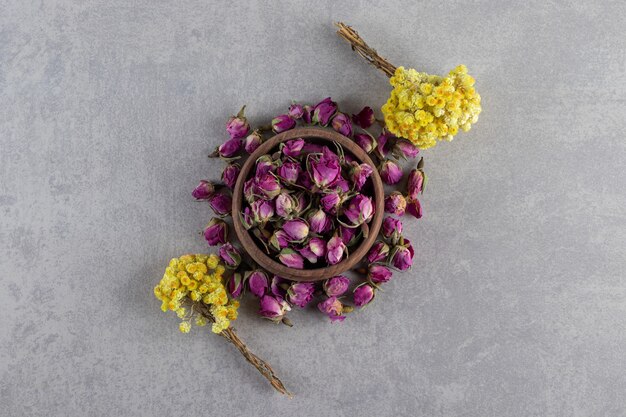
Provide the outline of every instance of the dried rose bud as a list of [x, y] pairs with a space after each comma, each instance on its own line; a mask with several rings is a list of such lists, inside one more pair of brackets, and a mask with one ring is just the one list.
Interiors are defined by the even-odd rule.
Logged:
[[226, 243], [228, 234], [228, 225], [223, 221], [217, 218], [213, 218], [208, 224], [204, 231], [204, 236], [207, 242], [210, 246], [214, 246]]
[[339, 230], [340, 236], [342, 240], [346, 246], [351, 246], [355, 243], [357, 234], [357, 229], [355, 228], [351, 228], [341, 225], [340, 224]]
[[344, 213], [350, 222], [354, 225], [359, 225], [365, 223], [369, 223], [373, 215], [375, 210], [370, 197], [360, 194], [358, 194], [350, 200], [347, 208]]
[[343, 314], [343, 305], [337, 298], [333, 296], [326, 299], [318, 304], [318, 309], [323, 313], [327, 315], [331, 320], [331, 322], [342, 321], [346, 318]]
[[322, 257], [325, 255], [326, 249], [326, 243], [323, 239], [316, 237], [314, 237], [309, 240], [307, 247], [310, 251], [312, 253], [316, 256], [318, 257]]
[[376, 140], [372, 136], [368, 134], [362, 133], [356, 133], [353, 138], [356, 143], [367, 153], [371, 152], [376, 148], [377, 144]]
[[238, 138], [232, 138], [227, 141], [218, 147], [217, 153], [224, 158], [230, 158], [236, 155], [241, 150], [242, 146], [242, 139]]
[[256, 271], [250, 272], [246, 274], [246, 281], [249, 289], [252, 294], [259, 298], [263, 296], [267, 291], [269, 287], [269, 283], [267, 275], [263, 271], [257, 270]]
[[346, 179], [341, 176], [338, 177], [338, 178], [331, 187], [332, 189], [337, 190], [343, 193], [348, 193], [351, 189], [351, 187], [349, 183]]
[[201, 180], [197, 187], [193, 190], [192, 195], [196, 200], [207, 200], [211, 198], [214, 194], [216, 190], [214, 185], [210, 182], [205, 180]]
[[243, 288], [243, 281], [241, 273], [235, 273], [228, 279], [228, 291], [234, 299], [241, 295]]
[[301, 138], [294, 139], [283, 143], [281, 148], [283, 155], [294, 158], [300, 156], [302, 150], [306, 142]]
[[383, 220], [382, 229], [382, 233], [385, 238], [389, 239], [395, 244], [399, 239], [402, 234], [403, 226], [401, 221], [392, 217], [387, 217]]
[[402, 139], [398, 139], [393, 146], [392, 150], [392, 154], [397, 158], [416, 158], [419, 152], [419, 150], [414, 144], [407, 140]]
[[336, 276], [324, 281], [323, 288], [327, 296], [332, 297], [338, 297], [344, 294], [347, 290], [351, 281], [347, 277], [343, 276]]
[[308, 190], [310, 190], [313, 188], [314, 184], [308, 171], [302, 171], [300, 174], [296, 183], [302, 187]]
[[392, 185], [398, 183], [402, 179], [403, 173], [401, 168], [394, 162], [390, 160], [386, 160], [380, 165], [379, 171], [381, 178], [386, 184]]
[[391, 133], [385, 130], [383, 130], [379, 136], [377, 140], [376, 152], [381, 159], [385, 158], [387, 154], [391, 150], [393, 142], [396, 140], [396, 137]]
[[409, 240], [405, 239], [404, 240], [403, 244], [395, 247], [392, 252], [391, 259], [391, 264], [396, 268], [402, 271], [409, 269], [412, 265], [412, 261], [414, 256], [414, 250]]
[[260, 176], [255, 177], [255, 191], [267, 200], [271, 200], [279, 195], [281, 191], [281, 187], [277, 178], [273, 175], [268, 173]]
[[286, 297], [286, 293], [288, 288], [291, 282], [283, 278], [275, 275], [271, 280], [270, 286], [270, 290], [273, 295], [282, 299]]
[[330, 121], [332, 117], [337, 111], [337, 104], [332, 101], [330, 97], [327, 97], [319, 103], [314, 107], [313, 112], [312, 121], [319, 124], [323, 126], [327, 126]]
[[308, 207], [307, 196], [306, 198], [305, 192], [300, 192], [295, 194], [294, 193], [294, 198], [295, 204], [294, 209], [294, 213], [299, 215], [300, 214], [304, 212]]
[[289, 302], [301, 308], [305, 307], [312, 299], [315, 288], [313, 283], [309, 282], [299, 282], [291, 284], [287, 292], [287, 298]]
[[225, 185], [231, 189], [235, 188], [235, 184], [241, 170], [241, 167], [237, 164], [228, 164], [225, 168], [222, 174], [222, 180], [225, 184]]
[[332, 227], [332, 219], [321, 209], [316, 210], [318, 211], [313, 212], [309, 215], [308, 220], [310, 225], [310, 229], [315, 233], [319, 234], [323, 234], [329, 231]]
[[403, 216], [406, 210], [407, 202], [405, 198], [399, 191], [394, 191], [388, 195], [385, 199], [385, 212], [399, 216]]
[[271, 120], [272, 130], [276, 133], [280, 133], [294, 128], [296, 124], [295, 120], [294, 120], [287, 115], [280, 115]]
[[359, 164], [356, 162], [352, 162], [351, 165], [350, 175], [350, 179], [354, 185], [354, 190], [360, 191], [367, 180], [373, 171], [370, 165], [366, 163]]
[[372, 283], [377, 284], [388, 282], [391, 278], [393, 274], [391, 270], [385, 266], [381, 265], [370, 265], [368, 269], [368, 278]]
[[385, 243], [381, 241], [376, 241], [368, 253], [367, 258], [369, 264], [384, 261], [387, 257], [390, 250], [389, 246]]
[[240, 211], [240, 217], [242, 224], [246, 230], [248, 230], [254, 226], [256, 224], [254, 220], [254, 216], [250, 208], [246, 207], [241, 213]]
[[241, 255], [238, 249], [233, 246], [230, 242], [228, 242], [220, 247], [218, 252], [220, 257], [224, 262], [228, 268], [235, 269], [238, 267], [241, 262]]
[[334, 236], [329, 240], [327, 244], [326, 259], [329, 265], [333, 265], [339, 263], [342, 259], [347, 248], [339, 236]]
[[302, 105], [294, 103], [289, 107], [288, 112], [288, 116], [295, 120], [302, 118], [304, 114], [304, 109]]
[[291, 268], [303, 269], [304, 265], [304, 259], [295, 251], [288, 248], [284, 248], [280, 253], [278, 257], [281, 263]]
[[274, 215], [274, 211], [273, 202], [264, 200], [255, 200], [251, 205], [251, 210], [254, 216], [255, 223], [259, 223], [264, 224], [271, 219]]
[[423, 192], [424, 177], [424, 173], [419, 169], [414, 169], [409, 172], [407, 183], [407, 195], [410, 200], [417, 200], [419, 194]]
[[262, 137], [260, 133], [256, 130], [255, 131], [248, 135], [245, 140], [244, 147], [245, 151], [250, 154], [251, 154], [259, 147], [262, 142]]
[[312, 123], [313, 112], [314, 110], [313, 106], [308, 105], [304, 105], [306, 106], [303, 106], [303, 114], [302, 118], [305, 123], [310, 124]]
[[269, 319], [278, 323], [283, 319], [287, 311], [290, 311], [290, 307], [286, 301], [271, 295], [264, 295], [260, 300], [260, 307], [259, 314], [265, 318]]
[[420, 202], [416, 199], [417, 200], [410, 200], [407, 205], [407, 213], [413, 216], [419, 220], [422, 216], [422, 211]]
[[369, 106], [365, 106], [357, 115], [352, 114], [352, 119], [355, 124], [364, 129], [368, 128], [375, 122], [375, 118], [373, 110]]
[[334, 130], [343, 135], [349, 137], [352, 135], [352, 123], [348, 115], [340, 112], [336, 112], [338, 113], [333, 117], [331, 124]]
[[276, 230], [271, 237], [269, 241], [270, 245], [278, 251], [288, 246], [290, 238], [284, 231], [280, 230]]
[[249, 203], [253, 201], [257, 198], [256, 195], [256, 183], [254, 178], [252, 178], [244, 182], [243, 191], [244, 196], [247, 202], [249, 202]]
[[308, 246], [305, 246], [305, 247], [297, 249], [297, 250], [300, 255], [311, 263], [317, 263], [318, 259], [318, 256], [310, 250]]
[[323, 210], [330, 214], [336, 214], [338, 208], [342, 203], [342, 199], [337, 191], [331, 191], [320, 198], [320, 203]]
[[375, 295], [374, 290], [372, 286], [368, 284], [364, 284], [356, 288], [353, 293], [353, 298], [355, 306], [360, 307], [364, 306], [370, 303], [373, 299]]
[[257, 159], [255, 167], [255, 177], [259, 177], [274, 171], [275, 167], [275, 163], [270, 155], [263, 155]]
[[317, 157], [310, 158], [308, 166], [308, 171], [315, 185], [321, 188], [324, 188], [336, 182], [339, 177], [340, 179], [341, 167], [338, 156], [331, 151], [326, 147], [324, 147], [322, 155]]
[[292, 242], [300, 242], [308, 236], [309, 232], [309, 226], [304, 220], [300, 219], [292, 219], [294, 220], [289, 220], [284, 223], [282, 229], [285, 231]]
[[231, 138], [236, 139], [243, 138], [248, 134], [250, 127], [244, 115], [245, 109], [245, 104], [241, 109], [236, 116], [232, 116], [227, 122], [226, 129], [229, 134]]
[[232, 206], [232, 200], [231, 196], [223, 193], [217, 193], [212, 196], [208, 201], [210, 206], [214, 212], [218, 215], [222, 216], [230, 213]]
[[296, 203], [291, 195], [283, 191], [278, 196], [275, 201], [276, 210], [275, 210], [277, 215], [281, 217], [286, 219], [290, 217], [294, 211], [296, 207]]
[[301, 168], [299, 163], [293, 162], [284, 162], [278, 169], [277, 173], [279, 177], [283, 180], [288, 183], [295, 183], [298, 179], [301, 172]]

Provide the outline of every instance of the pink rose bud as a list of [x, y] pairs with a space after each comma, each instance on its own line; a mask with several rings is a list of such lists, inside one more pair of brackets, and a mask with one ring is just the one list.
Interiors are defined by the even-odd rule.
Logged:
[[290, 140], [285, 142], [280, 146], [282, 146], [281, 150], [284, 155], [289, 157], [296, 158], [300, 155], [303, 148], [306, 142], [301, 138]]
[[288, 112], [288, 116], [295, 120], [302, 118], [304, 114], [304, 109], [302, 105], [294, 103], [289, 107]]
[[232, 208], [232, 200], [231, 196], [223, 193], [217, 193], [212, 196], [208, 201], [211, 208], [216, 214], [221, 216], [226, 215], [230, 213]]
[[276, 322], [280, 322], [284, 317], [286, 313], [290, 308], [286, 301], [276, 297], [269, 295], [264, 295], [260, 300], [260, 307], [259, 314], [265, 318], [269, 319]]
[[361, 194], [358, 194], [349, 201], [348, 208], [343, 212], [352, 224], [357, 225], [370, 222], [375, 210], [370, 197], [365, 196]]
[[310, 213], [308, 220], [310, 225], [310, 229], [315, 233], [319, 234], [323, 234], [329, 231], [332, 227], [332, 220], [322, 209], [318, 209], [318, 210]]
[[251, 293], [257, 297], [262, 297], [267, 291], [269, 287], [269, 283], [267, 275], [262, 271], [257, 270], [255, 271], [246, 273], [246, 279], [248, 287]]
[[263, 155], [257, 159], [255, 167], [255, 177], [259, 177], [274, 171], [275, 167], [275, 164], [271, 156], [267, 155]]
[[397, 158], [416, 158], [420, 150], [412, 143], [407, 140], [402, 139], [398, 139], [393, 146], [392, 150], [392, 154]]
[[226, 129], [232, 139], [239, 139], [245, 137], [248, 133], [250, 128], [247, 120], [244, 115], [245, 109], [245, 104], [241, 109], [236, 116], [232, 116], [227, 122]]
[[410, 200], [408, 203], [406, 212], [419, 220], [422, 216], [422, 211], [421, 206], [419, 200]]
[[403, 173], [401, 168], [394, 162], [390, 160], [385, 160], [379, 169], [379, 172], [382, 180], [387, 184], [392, 185], [398, 183], [402, 179]]
[[225, 184], [225, 185], [231, 189], [235, 188], [236, 181], [238, 177], [241, 170], [240, 166], [237, 164], [228, 164], [225, 168], [222, 174], [222, 180]]
[[344, 294], [347, 290], [351, 281], [347, 277], [343, 276], [336, 276], [324, 281], [323, 288], [327, 296], [332, 297], [338, 297]]
[[299, 214], [305, 211], [308, 207], [308, 203], [307, 198], [304, 192], [300, 192], [293, 195], [295, 203], [294, 209], [294, 213]]
[[393, 274], [386, 266], [380, 265], [370, 265], [368, 271], [368, 278], [372, 283], [377, 284], [388, 282], [391, 278]]
[[249, 202], [249, 203], [253, 201], [257, 198], [256, 195], [256, 183], [254, 178], [252, 178], [244, 182], [243, 191], [244, 196], [247, 202]]
[[220, 257], [227, 267], [231, 269], [236, 269], [241, 262], [241, 255], [238, 249], [233, 246], [230, 242], [228, 242], [220, 247], [218, 253]]
[[293, 162], [284, 162], [278, 169], [278, 176], [283, 180], [288, 183], [295, 183], [298, 179], [301, 172], [301, 168], [299, 163]]
[[343, 135], [349, 137], [352, 135], [352, 123], [349, 117], [345, 113], [338, 112], [333, 118], [331, 124], [334, 130]]
[[370, 107], [366, 106], [356, 115], [352, 114], [352, 119], [355, 124], [364, 129], [368, 128], [375, 122], [375, 118], [373, 110]]
[[320, 204], [323, 210], [330, 214], [336, 214], [338, 208], [342, 203], [342, 199], [337, 191], [331, 191], [320, 198]]
[[296, 124], [295, 120], [294, 120], [287, 115], [280, 115], [271, 120], [272, 130], [276, 133], [280, 133], [294, 128]]
[[208, 224], [204, 231], [204, 236], [207, 242], [210, 246], [214, 246], [226, 243], [228, 234], [228, 225], [223, 221], [217, 218], [213, 218]]
[[342, 315], [343, 313], [343, 305], [337, 298], [333, 296], [326, 299], [318, 304], [318, 309], [323, 313], [327, 315], [331, 320], [331, 322], [339, 321], [343, 321], [346, 317]]
[[275, 275], [272, 279], [270, 285], [270, 290], [273, 295], [281, 299], [286, 297], [287, 290], [290, 285], [290, 281], [283, 278]]
[[329, 240], [327, 244], [326, 257], [328, 264], [333, 265], [339, 263], [342, 259], [347, 248], [339, 236], [334, 236]]
[[368, 253], [367, 259], [370, 264], [373, 263], [384, 261], [387, 257], [390, 251], [389, 246], [385, 243], [381, 241], [376, 241]]
[[251, 205], [251, 210], [254, 216], [255, 223], [265, 224], [268, 221], [274, 216], [274, 210], [272, 201], [260, 200], [255, 200]]
[[373, 171], [369, 164], [365, 163], [359, 164], [356, 162], [352, 162], [351, 165], [350, 175], [350, 179], [354, 185], [354, 190], [360, 191], [367, 180]]
[[318, 256], [313, 253], [306, 245], [305, 247], [298, 249], [297, 250], [300, 255], [311, 263], [317, 263], [318, 259]]
[[399, 220], [391, 217], [387, 217], [383, 220], [382, 229], [382, 233], [385, 238], [391, 239], [394, 244], [398, 241], [402, 233], [403, 227], [402, 222]]
[[313, 106], [308, 105], [304, 105], [306, 106], [303, 106], [303, 114], [302, 118], [305, 123], [310, 124], [312, 123], [313, 112], [314, 110]]
[[318, 257], [322, 257], [325, 255], [326, 249], [326, 243], [323, 239], [316, 237], [312, 237], [309, 241], [307, 246], [311, 253]]
[[289, 302], [301, 308], [305, 307], [312, 299], [315, 288], [313, 283], [309, 282], [300, 282], [291, 284], [287, 292], [287, 298]]
[[351, 228], [341, 225], [340, 224], [339, 230], [340, 236], [343, 242], [346, 246], [352, 246], [355, 242], [355, 238], [357, 234], [357, 229], [355, 228]]
[[337, 104], [332, 101], [329, 96], [319, 103], [314, 107], [313, 112], [312, 121], [319, 124], [323, 126], [327, 126], [330, 121], [332, 117], [337, 111]]
[[367, 153], [371, 152], [376, 148], [377, 144], [376, 140], [370, 135], [365, 133], [356, 133], [353, 138], [356, 143]]
[[393, 266], [401, 271], [411, 268], [414, 255], [414, 250], [410, 242], [406, 239], [404, 239], [404, 243], [395, 247], [392, 252], [391, 259], [391, 263]]
[[348, 193], [351, 189], [349, 182], [340, 175], [338, 178], [330, 187], [335, 190], [344, 193]]
[[284, 223], [282, 229], [285, 231], [292, 242], [299, 242], [303, 240], [308, 236], [309, 232], [309, 226], [304, 220], [300, 219], [292, 219], [294, 220], [289, 220]]
[[353, 294], [353, 298], [355, 306], [360, 307], [364, 306], [368, 304], [373, 300], [374, 296], [374, 288], [368, 284], [360, 286], [355, 289]]
[[385, 199], [385, 212], [399, 216], [403, 216], [406, 210], [407, 202], [404, 196], [398, 191], [394, 191], [388, 195]]
[[308, 171], [302, 171], [299, 176], [297, 182], [297, 184], [304, 188], [308, 190], [310, 190], [313, 188], [314, 184]]
[[252, 212], [249, 207], [247, 207], [242, 211], [244, 212], [240, 212], [240, 217], [242, 224], [246, 230], [248, 230], [252, 228], [255, 224], [254, 216]]
[[417, 200], [419, 194], [423, 192], [424, 176], [423, 172], [418, 169], [414, 169], [409, 172], [407, 184], [407, 195], [409, 200]]
[[294, 211], [296, 207], [296, 203], [291, 195], [286, 192], [282, 192], [278, 196], [275, 201], [276, 211], [275, 209], [277, 215], [285, 219], [290, 217]]
[[227, 287], [229, 292], [233, 298], [237, 298], [241, 295], [243, 288], [243, 281], [241, 273], [235, 273], [229, 278]]
[[192, 195], [196, 200], [207, 200], [211, 198], [214, 194], [216, 190], [214, 185], [210, 182], [205, 180], [201, 180], [198, 186], [193, 190]]
[[269, 241], [270, 245], [278, 251], [288, 246], [290, 238], [283, 230], [278, 230], [274, 232]]
[[285, 248], [280, 253], [278, 257], [281, 263], [291, 268], [302, 269], [304, 268], [304, 259], [298, 253], [291, 249]]
[[339, 177], [340, 179], [341, 167], [338, 156], [332, 152], [325, 146], [321, 156], [311, 157], [308, 166], [308, 171], [315, 185], [321, 188], [324, 188], [336, 182]]
[[392, 134], [384, 129], [379, 136], [377, 140], [376, 152], [381, 159], [384, 159], [391, 149], [393, 143], [396, 137]]
[[273, 199], [279, 195], [281, 191], [281, 187], [278, 180], [275, 176], [269, 173], [259, 176], [255, 177], [255, 191], [263, 197], [268, 200]]
[[[242, 147], [242, 139], [238, 138], [232, 138], [227, 141], [218, 147], [217, 153], [224, 158], [230, 158], [238, 154]], [[215, 154], [211, 155], [212, 156]]]
[[255, 129], [255, 131], [248, 135], [245, 140], [244, 144], [244, 148], [247, 153], [251, 154], [259, 147], [262, 142], [262, 138], [261, 134], [257, 131]]

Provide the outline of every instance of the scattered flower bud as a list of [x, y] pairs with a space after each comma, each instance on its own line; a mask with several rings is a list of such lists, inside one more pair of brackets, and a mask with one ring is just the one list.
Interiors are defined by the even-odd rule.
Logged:
[[250, 273], [247, 277], [247, 284], [249, 289], [251, 293], [257, 297], [262, 297], [267, 292], [269, 285], [268, 278], [266, 274], [262, 271], [257, 270]]
[[342, 203], [342, 199], [337, 191], [331, 191], [320, 198], [320, 204], [323, 210], [328, 213], [333, 215], [337, 213], [337, 209], [340, 205]]
[[392, 217], [387, 217], [383, 220], [382, 229], [382, 233], [385, 238], [389, 239], [395, 244], [399, 239], [402, 234], [403, 226], [401, 221]]
[[304, 114], [304, 109], [302, 105], [294, 103], [289, 107], [288, 112], [288, 116], [295, 120], [302, 118]]
[[314, 237], [309, 240], [307, 247], [315, 256], [319, 257], [323, 257], [325, 255], [326, 249], [326, 243], [323, 239], [316, 237]]
[[291, 268], [302, 269], [304, 268], [304, 259], [298, 253], [291, 249], [285, 248], [280, 253], [278, 257], [281, 263]]
[[259, 314], [265, 318], [269, 319], [278, 323], [283, 319], [286, 313], [290, 308], [286, 301], [270, 295], [264, 295], [260, 300], [260, 307]]
[[352, 246], [355, 242], [357, 234], [357, 229], [355, 228], [351, 228], [341, 225], [340, 224], [339, 230], [340, 236], [343, 242], [346, 246]]
[[275, 201], [276, 208], [275, 210], [277, 215], [281, 217], [286, 219], [290, 217], [296, 208], [296, 203], [291, 195], [283, 191], [278, 196]]
[[245, 109], [245, 104], [241, 109], [236, 116], [232, 116], [227, 122], [226, 129], [232, 139], [239, 139], [244, 137], [248, 134], [250, 127], [244, 115]]
[[271, 156], [267, 155], [263, 155], [257, 159], [255, 169], [255, 177], [259, 177], [274, 171], [275, 165], [273, 160], [272, 160]]
[[323, 288], [327, 296], [332, 297], [338, 297], [344, 294], [347, 290], [351, 281], [347, 277], [343, 276], [336, 276], [324, 281]]
[[359, 164], [356, 162], [352, 162], [351, 165], [350, 176], [350, 180], [353, 182], [355, 191], [360, 191], [367, 180], [373, 171], [369, 164], [365, 163]]
[[326, 299], [318, 304], [318, 309], [323, 313], [327, 315], [331, 320], [331, 322], [339, 321], [343, 321], [346, 317], [342, 315], [343, 313], [343, 305], [337, 298], [333, 296]]
[[210, 246], [214, 246], [226, 243], [227, 238], [228, 234], [228, 225], [223, 221], [217, 218], [213, 218], [208, 224], [204, 231], [204, 236], [207, 242]]
[[283, 180], [288, 183], [295, 183], [298, 179], [301, 172], [301, 168], [299, 163], [293, 162], [284, 162], [278, 169], [278, 176]]
[[414, 250], [409, 240], [404, 239], [404, 243], [395, 247], [392, 254], [391, 259], [391, 264], [396, 268], [402, 271], [409, 269], [412, 265], [412, 260], [414, 256]]
[[377, 284], [388, 282], [391, 278], [393, 274], [391, 270], [385, 266], [381, 265], [370, 265], [368, 269], [368, 278], [372, 283]]
[[238, 249], [233, 246], [230, 242], [228, 242], [220, 247], [218, 252], [220, 257], [227, 267], [234, 269], [238, 267], [241, 262], [241, 255]]
[[358, 194], [349, 201], [348, 208], [343, 212], [346, 216], [353, 225], [359, 225], [365, 223], [369, 223], [375, 211], [372, 202], [371, 198], [361, 194]]
[[261, 134], [257, 131], [255, 129], [255, 131], [248, 135], [245, 140], [244, 148], [247, 153], [251, 154], [259, 147], [262, 142], [262, 138]]
[[192, 195], [196, 200], [207, 200], [211, 198], [214, 194], [216, 190], [214, 185], [210, 182], [205, 180], [201, 180], [197, 187], [193, 190]]
[[281, 187], [276, 177], [272, 174], [268, 173], [255, 178], [255, 191], [263, 197], [268, 200], [273, 199], [279, 195], [281, 191]]
[[250, 207], [253, 214], [255, 223], [259, 224], [264, 224], [271, 219], [274, 215], [274, 209], [272, 201], [260, 200], [255, 200]]
[[399, 216], [403, 216], [406, 210], [407, 202], [404, 196], [398, 191], [394, 191], [389, 194], [385, 199], [385, 212]]
[[407, 205], [407, 213], [413, 216], [419, 220], [422, 216], [422, 212], [421, 205], [419, 201], [420, 200], [410, 200]]
[[419, 194], [423, 192], [424, 175], [422, 171], [418, 169], [414, 169], [410, 171], [408, 176], [407, 187], [407, 195], [409, 200], [417, 200]]
[[287, 292], [287, 298], [289, 302], [301, 308], [305, 307], [312, 299], [315, 288], [313, 283], [309, 282], [299, 282], [291, 284]]
[[381, 159], [384, 159], [391, 149], [393, 141], [397, 138], [389, 132], [384, 129], [379, 136], [377, 140], [376, 152]]
[[241, 273], [235, 273], [228, 279], [228, 290], [233, 298], [237, 298], [241, 295], [243, 288], [243, 281]]
[[272, 279], [270, 285], [270, 290], [273, 295], [277, 297], [282, 299], [286, 297], [286, 293], [289, 286], [289, 281], [279, 276], [274, 275]]
[[[239, 138], [232, 138], [220, 145], [217, 150], [217, 154], [221, 157], [226, 158], [230, 158], [235, 156], [241, 150], [242, 146], [242, 140]], [[214, 154], [210, 156], [214, 156]]]
[[376, 148], [377, 144], [376, 140], [370, 135], [365, 133], [356, 133], [353, 138], [356, 143], [367, 153], [371, 152]]
[[304, 212], [308, 207], [307, 198], [304, 192], [301, 192], [294, 195], [295, 206], [294, 211], [295, 214], [300, 214]]
[[321, 188], [324, 188], [337, 181], [340, 176], [341, 170], [339, 159], [336, 154], [335, 154], [326, 147], [324, 147], [323, 152], [321, 156], [311, 158], [308, 167], [308, 171], [315, 185]]
[[339, 236], [334, 236], [329, 240], [327, 244], [326, 259], [329, 265], [333, 265], [339, 263], [342, 259], [347, 248]]
[[235, 184], [238, 177], [241, 169], [238, 164], [228, 164], [225, 168], [222, 174], [222, 180], [225, 184], [225, 185], [231, 189], [235, 188]]
[[347, 193], [350, 191], [351, 187], [348, 181], [342, 177], [340, 175], [337, 180], [332, 184], [331, 188], [339, 191], [343, 193]]
[[384, 261], [387, 257], [390, 250], [389, 246], [385, 243], [381, 241], [376, 241], [368, 253], [367, 258], [369, 264]]
[[284, 223], [282, 229], [285, 231], [292, 242], [300, 242], [306, 238], [309, 233], [309, 226], [304, 220], [300, 219], [292, 219], [294, 220], [289, 220]]
[[402, 169], [394, 162], [390, 160], [385, 160], [382, 164], [379, 170], [380, 175], [382, 180], [387, 184], [392, 185], [398, 183], [402, 179], [403, 173]]
[[282, 250], [282, 249], [287, 247], [289, 244], [289, 236], [282, 230], [276, 230], [271, 237], [269, 242], [271, 246], [275, 248], [278, 251]]
[[297, 138], [299, 139], [294, 139], [283, 143], [282, 147], [282, 151], [284, 155], [289, 157], [296, 158], [299, 156], [305, 144], [304, 138]]
[[319, 124], [323, 126], [327, 126], [330, 121], [332, 117], [337, 111], [337, 104], [332, 101], [330, 97], [327, 97], [319, 103], [314, 107], [313, 112], [312, 121]]
[[356, 115], [352, 114], [352, 119], [355, 124], [364, 129], [366, 129], [373, 125], [375, 121], [374, 111], [368, 106], [366, 106]]
[[295, 120], [294, 120], [287, 115], [280, 115], [271, 120], [272, 130], [276, 133], [280, 133], [294, 128], [296, 124]]
[[360, 307], [364, 306], [368, 304], [373, 300], [374, 296], [374, 289], [370, 284], [365, 284], [356, 288], [353, 293], [353, 298], [355, 306]]
[[343, 135], [349, 137], [352, 135], [352, 123], [350, 119], [345, 113], [337, 112], [333, 118], [331, 124], [334, 130]]
[[414, 144], [407, 140], [402, 139], [398, 139], [393, 146], [392, 150], [392, 154], [397, 158], [416, 158], [419, 152], [419, 150]]
[[303, 106], [303, 114], [302, 118], [305, 123], [310, 124], [312, 123], [313, 112], [314, 110], [313, 106], [308, 105], [304, 105], [306, 106]]
[[316, 211], [310, 213], [308, 220], [310, 225], [310, 229], [315, 233], [319, 234], [323, 234], [331, 230], [332, 226], [332, 220], [328, 216], [321, 208]]
[[208, 201], [210, 206], [214, 212], [218, 215], [222, 216], [226, 215], [230, 213], [232, 208], [232, 200], [231, 196], [223, 193], [217, 193], [212, 196]]

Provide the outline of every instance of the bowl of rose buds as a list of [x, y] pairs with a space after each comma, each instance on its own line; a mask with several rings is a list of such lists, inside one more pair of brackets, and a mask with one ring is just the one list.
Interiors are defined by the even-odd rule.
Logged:
[[382, 180], [373, 162], [366, 152], [353, 141], [337, 132], [318, 128], [296, 128], [278, 134], [260, 145], [244, 163], [233, 190], [232, 213], [234, 228], [238, 238], [248, 254], [259, 266], [276, 275], [298, 281], [317, 281], [337, 276], [353, 267], [365, 257], [375, 241], [382, 224], [385, 198]]

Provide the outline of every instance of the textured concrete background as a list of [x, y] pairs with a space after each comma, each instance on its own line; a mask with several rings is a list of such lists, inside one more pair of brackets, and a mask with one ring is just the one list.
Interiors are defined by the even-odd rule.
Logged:
[[[626, 182], [625, 178], [626, 8], [623, 2], [387, 2], [383, 5], [325, 1], [276, 4], [196, 1], [0, 1], [0, 337], [0, 416], [308, 415], [369, 416], [626, 416]], [[152, 291], [170, 257], [207, 249], [198, 233], [210, 217], [207, 207], [193, 202], [189, 194], [199, 178], [219, 178], [219, 164], [210, 164], [205, 154], [224, 139], [224, 120], [246, 102], [253, 122], [262, 122], [285, 109], [292, 99], [312, 102], [331, 94], [346, 109], [383, 105], [389, 90], [385, 77], [359, 59], [335, 34], [332, 21], [346, 20], [392, 62], [440, 74], [464, 62], [476, 79], [485, 106], [479, 124], [470, 132], [424, 153], [431, 181], [423, 201], [425, 218], [406, 223], [417, 250], [417, 267], [389, 284], [373, 305], [341, 324], [330, 325], [321, 315], [299, 311], [291, 316], [297, 327], [290, 329], [256, 318], [253, 303], [245, 304], [236, 328], [257, 353], [270, 361], [296, 395], [292, 401], [275, 394], [230, 345], [203, 330], [180, 335], [174, 315], [161, 313]]]

